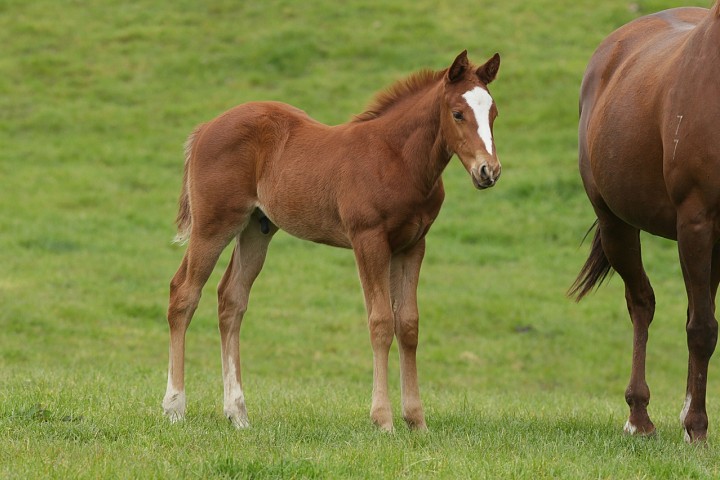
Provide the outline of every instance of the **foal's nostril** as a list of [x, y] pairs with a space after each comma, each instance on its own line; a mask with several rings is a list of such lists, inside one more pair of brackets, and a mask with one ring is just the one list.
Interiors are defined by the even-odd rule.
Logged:
[[483, 164], [481, 167], [480, 171], [480, 175], [483, 180], [491, 179], [490, 178], [490, 176], [488, 168], [486, 164]]

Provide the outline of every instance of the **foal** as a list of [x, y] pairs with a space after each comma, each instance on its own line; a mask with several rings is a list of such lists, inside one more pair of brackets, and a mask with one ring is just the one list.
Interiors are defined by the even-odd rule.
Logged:
[[174, 422], [185, 415], [184, 366], [185, 333], [200, 299], [201, 291], [224, 248], [235, 238], [231, 260], [218, 288], [218, 308], [224, 387], [224, 414], [237, 427], [249, 426], [241, 380], [239, 352], [239, 332], [251, 287], [262, 267], [271, 238], [279, 228], [299, 238], [353, 250], [365, 298], [373, 357], [372, 421], [383, 430], [393, 430], [387, 375], [389, 349], [395, 335], [400, 348], [402, 415], [411, 428], [426, 429], [417, 380], [416, 355], [418, 336], [417, 282], [425, 248], [425, 237], [445, 198], [441, 175], [453, 154], [457, 154], [478, 190], [494, 186], [501, 173], [492, 135], [497, 110], [486, 86], [494, 80], [501, 62], [498, 53], [477, 69], [471, 65], [464, 50], [445, 71], [420, 71], [380, 94], [368, 110], [348, 123], [330, 127], [316, 121], [297, 108], [278, 102], [255, 102], [243, 104], [196, 128], [186, 143], [184, 179], [177, 220], [179, 241], [190, 241], [180, 267], [171, 282], [168, 315], [170, 347], [167, 389], [163, 403], [165, 414]]

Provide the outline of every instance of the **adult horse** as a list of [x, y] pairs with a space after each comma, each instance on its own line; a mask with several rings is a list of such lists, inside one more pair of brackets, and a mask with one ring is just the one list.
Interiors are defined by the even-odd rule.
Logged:
[[688, 300], [686, 331], [689, 356], [686, 396], [681, 418], [687, 441], [704, 440], [707, 434], [706, 391], [708, 364], [716, 346], [718, 326], [715, 316], [715, 298], [720, 278], [720, 144], [716, 131], [720, 115], [720, 56], [720, 7], [717, 2], [710, 10], [699, 8], [677, 8], [640, 18], [620, 28], [603, 41], [591, 58], [583, 79], [580, 101], [579, 144], [579, 166], [585, 189], [597, 216], [597, 225], [590, 254], [570, 293], [581, 299], [614, 268], [625, 283], [625, 295], [634, 333], [632, 371], [625, 396], [631, 411], [625, 429], [628, 433], [651, 434], [655, 428], [647, 413], [650, 394], [645, 378], [646, 342], [655, 307], [654, 293], [642, 265], [639, 235], [640, 230], [677, 241]]
[[415, 367], [418, 335], [417, 283], [425, 248], [425, 236], [439, 212], [444, 196], [441, 174], [454, 153], [458, 156], [479, 190], [494, 186], [501, 172], [492, 136], [497, 110], [486, 86], [495, 79], [501, 61], [497, 54], [480, 67], [472, 67], [464, 50], [445, 71], [420, 71], [380, 94], [367, 111], [348, 123], [332, 127], [319, 123], [295, 107], [275, 102], [257, 102], [240, 105], [196, 128], [187, 141], [183, 189], [177, 219], [179, 239], [189, 239], [188, 248], [170, 286], [169, 310], [170, 344], [168, 383], [162, 407], [172, 421], [185, 415], [184, 364], [185, 333], [200, 299], [201, 291], [225, 246], [236, 239], [230, 263], [218, 287], [218, 312], [221, 337], [225, 416], [237, 427], [249, 426], [240, 373], [239, 332], [251, 286], [261, 269], [271, 237], [279, 228], [299, 238], [353, 250], [365, 298], [373, 357], [372, 421], [384, 430], [392, 430], [393, 424], [387, 384], [388, 353], [394, 335], [399, 343], [403, 418], [411, 428], [426, 429]]

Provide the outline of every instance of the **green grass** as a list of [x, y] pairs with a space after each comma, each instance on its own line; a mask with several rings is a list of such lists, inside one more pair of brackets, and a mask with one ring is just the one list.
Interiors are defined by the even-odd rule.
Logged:
[[[627, 411], [623, 397], [630, 370], [631, 334], [620, 281], [616, 278], [578, 306], [563, 296], [585, 259], [588, 245], [578, 246], [593, 217], [576, 170], [577, 93], [584, 66], [600, 39], [635, 16], [692, 1], [608, 1], [591, 5], [567, 0], [482, 2], [384, 1], [147, 2], [5, 1], [0, 6], [0, 297], [0, 478], [180, 478], [716, 478], [720, 473], [717, 448], [720, 387], [712, 366], [708, 388], [711, 441], [703, 448], [684, 445], [677, 416], [683, 400], [687, 352], [684, 331], [686, 301], [674, 243], [645, 236], [644, 259], [659, 300], [648, 351], [648, 379], [652, 391], [651, 412], [659, 434], [648, 440], [621, 434]], [[188, 334], [187, 369], [188, 419], [170, 426], [160, 413], [167, 366], [166, 290], [183, 252], [170, 243], [182, 172], [182, 144], [192, 127], [245, 100], [276, 99], [297, 105], [324, 123], [339, 123], [362, 111], [375, 92], [419, 68], [444, 68], [465, 47], [476, 64], [500, 51], [503, 63], [492, 91], [500, 111], [494, 134], [505, 172], [496, 188], [478, 193], [457, 160], [445, 172], [447, 202], [428, 238], [428, 250], [420, 282], [421, 335], [419, 373], [430, 433], [409, 433], [400, 421], [397, 355], [391, 357], [391, 393], [397, 417], [395, 435], [376, 432], [368, 419], [372, 366], [361, 293], [351, 252], [302, 242], [281, 233], [273, 241], [266, 266], [255, 286], [241, 336], [244, 382], [252, 429], [237, 432], [224, 420], [214, 291], [228, 257], [226, 252], [212, 277]]]

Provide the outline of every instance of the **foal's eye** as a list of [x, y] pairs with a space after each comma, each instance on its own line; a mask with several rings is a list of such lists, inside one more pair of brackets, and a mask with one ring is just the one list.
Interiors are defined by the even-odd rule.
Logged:
[[452, 114], [453, 118], [458, 121], [462, 121], [463, 119], [464, 118], [462, 113], [458, 111], [453, 111]]

